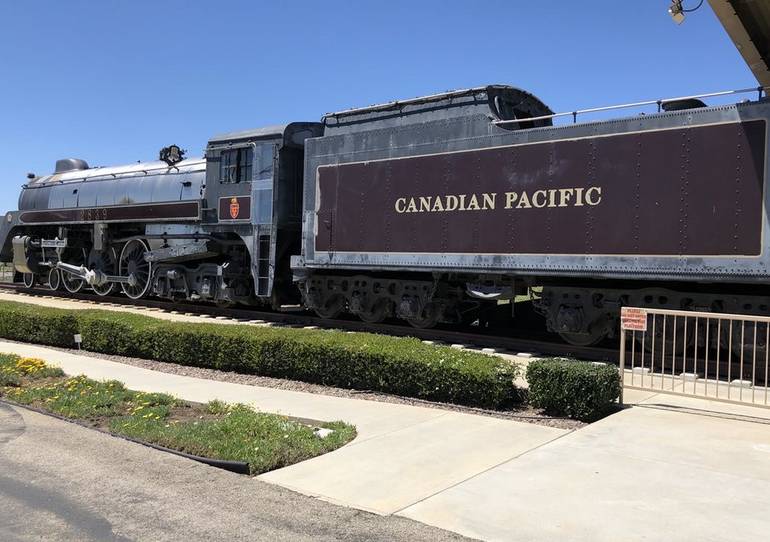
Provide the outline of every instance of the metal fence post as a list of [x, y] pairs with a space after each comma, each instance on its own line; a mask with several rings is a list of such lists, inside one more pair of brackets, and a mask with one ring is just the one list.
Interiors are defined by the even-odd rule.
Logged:
[[626, 330], [621, 327], [620, 342], [620, 358], [619, 362], [620, 380], [620, 384], [619, 405], [622, 407], [624, 403], [623, 393], [624, 389], [625, 355], [626, 351]]

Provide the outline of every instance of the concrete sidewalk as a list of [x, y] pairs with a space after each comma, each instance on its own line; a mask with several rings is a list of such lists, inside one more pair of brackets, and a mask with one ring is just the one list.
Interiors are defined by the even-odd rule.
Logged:
[[770, 523], [770, 410], [660, 394], [629, 392], [626, 400], [636, 405], [572, 433], [402, 511], [401, 515], [483, 540], [549, 541], [554, 540], [596, 541], [677, 540], [743, 541], [768, 539]]
[[515, 422], [425, 408], [331, 397], [203, 380], [160, 373], [121, 364], [35, 346], [0, 342], [0, 351], [40, 357], [61, 365], [67, 373], [83, 373], [95, 378], [116, 378], [137, 389], [168, 392], [189, 400], [204, 401], [214, 398], [251, 403], [264, 410], [317, 419], [342, 419], [357, 425], [360, 435], [354, 442], [332, 453], [263, 475], [262, 479], [337, 503], [386, 514], [394, 513], [471, 537], [486, 540], [578, 540], [582, 541], [653, 540], [764, 540], [770, 531], [770, 410], [646, 392], [628, 392], [625, 401], [637, 405], [574, 432]]
[[262, 475], [262, 479], [332, 502], [383, 514], [391, 514], [565, 434], [565, 430], [512, 421], [429, 408], [360, 400], [214, 381], [157, 372], [102, 359], [71, 354], [39, 346], [0, 341], [0, 351], [41, 358], [59, 366], [68, 374], [84, 374], [95, 379], [117, 379], [133, 389], [155, 392], [165, 392], [190, 401], [205, 402], [213, 399], [251, 404], [260, 410], [325, 421], [342, 420], [356, 425], [358, 436], [352, 443], [332, 453], [299, 464]]

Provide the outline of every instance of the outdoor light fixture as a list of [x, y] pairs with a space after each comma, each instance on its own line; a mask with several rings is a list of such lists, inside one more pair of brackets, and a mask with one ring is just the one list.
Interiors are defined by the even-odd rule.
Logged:
[[680, 24], [684, 21], [685, 17], [683, 10], [682, 4], [682, 0], [672, 0], [672, 3], [668, 10], [669, 13], [675, 23]]
[[682, 4], [684, 0], [672, 0], [671, 6], [669, 7], [668, 12], [676, 24], [680, 24], [684, 21], [685, 17], [685, 13], [689, 13], [694, 11], [701, 7], [703, 0], [701, 0], [696, 7], [689, 9], [685, 9]]

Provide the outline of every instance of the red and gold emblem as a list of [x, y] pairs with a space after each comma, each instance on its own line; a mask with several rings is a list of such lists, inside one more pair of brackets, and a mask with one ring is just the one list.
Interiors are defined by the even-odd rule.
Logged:
[[229, 209], [230, 215], [232, 219], [237, 219], [239, 215], [240, 209], [239, 203], [237, 198], [233, 197], [230, 201]]

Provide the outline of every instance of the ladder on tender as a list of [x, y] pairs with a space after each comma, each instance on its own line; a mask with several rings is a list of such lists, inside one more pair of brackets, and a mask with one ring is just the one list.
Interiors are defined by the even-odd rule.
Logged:
[[270, 293], [270, 255], [271, 237], [268, 233], [258, 236], [258, 244], [256, 268], [257, 274], [257, 296], [268, 296]]

